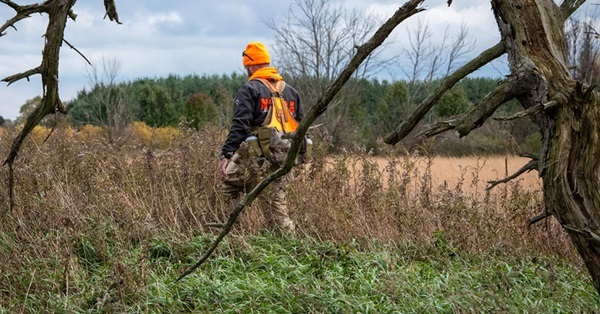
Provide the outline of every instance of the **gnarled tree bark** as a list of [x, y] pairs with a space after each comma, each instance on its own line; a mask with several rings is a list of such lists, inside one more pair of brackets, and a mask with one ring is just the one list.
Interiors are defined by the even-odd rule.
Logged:
[[561, 12], [552, 0], [493, 0], [492, 5], [508, 56], [512, 73], [527, 71], [537, 79], [527, 85], [527, 92], [517, 97], [525, 109], [543, 105], [552, 101], [558, 102], [558, 106], [532, 116], [544, 134], [547, 146], [540, 157], [545, 163], [540, 164], [540, 174], [543, 180], [544, 199], [546, 208], [561, 224], [569, 235], [590, 273], [596, 290], [600, 293], [600, 244], [597, 240], [600, 233], [600, 126], [600, 100], [593, 88], [574, 81], [568, 70]]

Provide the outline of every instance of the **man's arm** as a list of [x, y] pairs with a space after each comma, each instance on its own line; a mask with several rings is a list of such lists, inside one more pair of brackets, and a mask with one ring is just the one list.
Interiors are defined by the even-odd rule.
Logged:
[[228, 159], [232, 157], [233, 153], [237, 150], [242, 142], [248, 137], [251, 121], [253, 117], [253, 111], [254, 103], [252, 95], [252, 91], [249, 86], [246, 84], [239, 89], [234, 102], [234, 109], [232, 123], [226, 140], [221, 150], [220, 157]]

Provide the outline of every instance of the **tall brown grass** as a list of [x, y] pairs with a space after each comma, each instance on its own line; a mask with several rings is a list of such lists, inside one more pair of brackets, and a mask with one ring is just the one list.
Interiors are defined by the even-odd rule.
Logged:
[[[68, 130], [55, 130], [45, 143], [34, 138], [27, 140], [15, 164], [15, 209], [9, 212], [7, 183], [0, 191], [0, 263], [3, 275], [0, 281], [0, 299], [42, 291], [77, 291], [70, 278], [83, 277], [85, 264], [77, 261], [83, 257], [110, 265], [116, 283], [142, 281], [144, 271], [122, 262], [130, 249], [159, 237], [182, 238], [197, 234], [213, 234], [218, 231], [205, 227], [205, 223], [225, 220], [225, 204], [218, 190], [219, 183], [216, 155], [223, 141], [222, 131], [208, 129], [198, 132], [183, 128], [159, 142], [139, 137], [133, 130], [111, 144], [94, 131], [95, 137]], [[330, 156], [325, 153], [326, 140], [317, 141], [313, 162], [293, 170], [289, 194], [291, 215], [298, 225], [298, 235], [338, 242], [355, 241], [366, 244], [375, 241], [393, 245], [408, 242], [420, 245], [434, 245], [443, 237], [455, 250], [473, 252], [495, 252], [517, 256], [555, 255], [569, 262], [579, 263], [578, 257], [558, 224], [551, 218], [529, 227], [526, 221], [544, 210], [541, 192], [536, 178], [501, 185], [489, 192], [484, 189], [485, 181], [503, 176], [508, 169], [484, 170], [485, 158], [449, 160], [428, 156], [393, 155], [375, 158], [364, 153]], [[255, 204], [245, 210], [233, 233], [241, 236], [263, 231], [263, 217]], [[0, 144], [0, 156], [6, 156], [16, 131], [11, 129], [3, 134]], [[8, 182], [7, 166], [0, 170], [1, 182]], [[466, 163], [446, 178], [458, 162]], [[133, 283], [123, 289], [137, 289]], [[440, 165], [440, 160], [454, 165]]]

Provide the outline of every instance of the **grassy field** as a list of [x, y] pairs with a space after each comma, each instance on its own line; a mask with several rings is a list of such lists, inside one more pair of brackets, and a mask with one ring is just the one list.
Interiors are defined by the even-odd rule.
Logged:
[[[535, 175], [485, 191], [485, 181], [500, 178], [525, 163], [516, 157], [458, 159], [395, 155], [375, 158], [366, 154], [325, 155], [323, 147], [316, 147], [316, 158], [309, 164], [294, 170], [288, 201], [299, 230], [294, 237], [276, 237], [264, 232], [259, 202], [246, 208], [238, 225], [209, 261], [179, 284], [172, 281], [207, 248], [217, 232], [204, 226], [206, 222], [224, 221], [226, 205], [217, 190], [216, 153], [221, 142], [217, 133], [199, 133], [185, 129], [166, 132], [153, 131], [147, 139], [132, 131], [112, 143], [95, 134], [57, 129], [46, 142], [28, 140], [15, 165], [15, 209], [8, 211], [8, 189], [0, 189], [0, 313], [36, 313], [43, 312], [86, 313], [139, 312], [159, 313], [204, 312], [245, 313], [423, 313], [518, 312], [589, 313], [598, 312], [600, 301], [580, 260], [560, 226], [552, 218], [528, 227], [527, 220], [543, 211], [543, 201]], [[0, 139], [0, 154], [6, 156], [14, 130], [7, 130]], [[7, 182], [7, 167], [0, 169], [1, 182]]]

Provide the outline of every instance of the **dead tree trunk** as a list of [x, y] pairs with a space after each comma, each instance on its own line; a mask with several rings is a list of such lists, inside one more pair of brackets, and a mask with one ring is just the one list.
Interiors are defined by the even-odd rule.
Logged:
[[[14, 140], [10, 152], [3, 164], [9, 164], [9, 189], [10, 201], [9, 208], [12, 212], [14, 205], [14, 171], [13, 166], [24, 140], [37, 124], [47, 115], [56, 112], [66, 112], [59, 96], [59, 63], [60, 51], [63, 41], [73, 49], [79, 52], [63, 38], [68, 17], [75, 20], [76, 16], [72, 9], [77, 0], [48, 0], [38, 4], [20, 5], [10, 0], [0, 0], [4, 4], [11, 8], [15, 11], [15, 16], [0, 26], [0, 37], [4, 36], [7, 28], [16, 28], [16, 23], [27, 18], [36, 13], [48, 15], [48, 25], [46, 30], [44, 47], [42, 51], [42, 63], [35, 68], [1, 79], [9, 84], [34, 75], [41, 75], [43, 95], [40, 104], [33, 112], [29, 114], [22, 129]], [[114, 0], [104, 0], [106, 15], [110, 20], [120, 24]]]
[[492, 5], [508, 57], [512, 76], [509, 80], [518, 81], [520, 87], [516, 97], [526, 109], [539, 108], [532, 118], [539, 126], [543, 135], [544, 146], [539, 158], [539, 169], [543, 182], [544, 197], [546, 208], [561, 224], [569, 235], [590, 273], [596, 290], [600, 293], [600, 125], [600, 99], [594, 89], [574, 80], [568, 70], [566, 47], [564, 40], [562, 13], [552, 0], [492, 0]]

